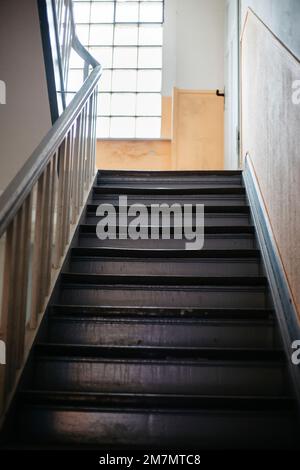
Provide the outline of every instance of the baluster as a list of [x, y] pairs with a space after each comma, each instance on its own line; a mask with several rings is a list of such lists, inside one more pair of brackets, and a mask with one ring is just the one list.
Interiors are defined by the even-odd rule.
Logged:
[[76, 124], [76, 133], [74, 145], [74, 153], [73, 176], [73, 184], [72, 205], [72, 223], [75, 224], [79, 213], [79, 173], [80, 147], [80, 143], [82, 123], [82, 115], [80, 114], [77, 119]]
[[84, 143], [83, 162], [83, 172], [82, 177], [81, 196], [81, 206], [82, 206], [84, 199], [85, 180], [86, 172], [87, 154], [87, 150], [88, 130], [88, 102], [87, 102], [84, 110], [85, 116], [84, 139]]
[[87, 161], [86, 182], [86, 189], [89, 189], [89, 185], [91, 180], [92, 166], [92, 155], [93, 147], [92, 143], [93, 133], [93, 124], [94, 102], [94, 98], [93, 94], [92, 94], [89, 100], [89, 106], [88, 127], [88, 132], [87, 153]]
[[53, 259], [53, 255], [52, 251], [53, 249], [54, 229], [55, 209], [56, 189], [57, 175], [57, 171], [58, 153], [56, 152], [52, 160], [51, 172], [50, 193], [50, 213], [49, 234], [49, 238], [48, 253], [46, 261], [47, 265], [47, 291], [46, 295], [48, 295], [50, 290], [52, 277]]
[[58, 269], [60, 265], [60, 261], [63, 253], [62, 241], [63, 227], [63, 207], [65, 195], [65, 159], [67, 148], [66, 138], [61, 145], [59, 149], [59, 160], [58, 183], [57, 206], [56, 236], [55, 262], [55, 268]]
[[93, 119], [93, 131], [92, 136], [93, 140], [92, 155], [92, 178], [94, 177], [96, 169], [96, 162], [97, 142], [97, 118], [98, 98], [98, 89], [97, 86], [94, 92], [94, 103], [95, 103]]
[[14, 245], [14, 221], [12, 221], [6, 232], [3, 278], [3, 288], [1, 323], [1, 337], [6, 345], [6, 364], [1, 378], [2, 380], [2, 396], [1, 398], [2, 404], [5, 403], [6, 396], [8, 391], [7, 378], [10, 362], [8, 361], [9, 355], [8, 341], [10, 337], [8, 333], [8, 328], [11, 324], [10, 317], [13, 297], [12, 286], [14, 275], [13, 271], [14, 265], [13, 261]]
[[95, 175], [95, 167], [94, 160], [95, 154], [94, 156], [95, 150], [94, 144], [95, 130], [95, 125], [94, 118], [96, 111], [97, 102], [96, 101], [97, 97], [95, 91], [94, 91], [92, 95], [93, 101], [93, 112], [91, 118], [91, 123], [92, 127], [91, 132], [91, 154], [90, 171], [89, 180], [92, 181]]
[[69, 191], [69, 184], [70, 162], [70, 156], [71, 136], [71, 132], [69, 132], [65, 140], [66, 141], [65, 148], [65, 160], [64, 179], [63, 177], [64, 183], [64, 187], [62, 205], [62, 217], [61, 240], [61, 256], [63, 256], [65, 250], [66, 242], [66, 235], [68, 222], [67, 219], [67, 208], [69, 203], [68, 199]]
[[55, 191], [56, 167], [56, 154], [51, 160], [48, 166], [47, 173], [47, 181], [46, 185], [47, 197], [48, 204], [47, 205], [47, 211], [46, 218], [47, 216], [45, 231], [46, 229], [44, 252], [44, 279], [43, 277], [44, 296], [45, 298], [49, 294], [49, 290], [51, 282], [52, 260], [52, 252], [53, 230], [54, 205]]
[[79, 211], [82, 206], [84, 197], [84, 177], [85, 159], [85, 155], [86, 133], [86, 123], [87, 119], [86, 112], [86, 105], [83, 109], [82, 114], [83, 123], [81, 133], [81, 146], [79, 156], [80, 160], [79, 171]]
[[47, 287], [48, 271], [47, 271], [49, 251], [48, 252], [50, 234], [49, 231], [50, 221], [51, 187], [51, 170], [52, 172], [51, 161], [47, 167], [45, 173], [44, 189], [43, 206], [43, 211], [42, 215], [43, 219], [42, 236], [42, 241], [41, 254], [43, 262], [42, 263], [40, 285], [40, 295], [39, 304], [41, 310], [47, 293]]
[[88, 189], [87, 188], [88, 171], [89, 165], [89, 153], [90, 147], [89, 143], [90, 129], [90, 123], [91, 105], [90, 98], [87, 103], [87, 109], [86, 128], [86, 134], [85, 153], [85, 159], [84, 178], [84, 190]]
[[66, 197], [65, 210], [65, 218], [66, 222], [64, 234], [64, 247], [68, 244], [70, 233], [70, 226], [71, 204], [71, 192], [72, 188], [71, 184], [72, 180], [73, 158], [74, 148], [74, 127], [72, 127], [69, 134], [68, 141], [67, 165], [66, 171], [67, 179]]
[[22, 213], [23, 218], [22, 225], [21, 242], [22, 264], [20, 268], [20, 279], [19, 283], [21, 291], [20, 294], [20, 302], [17, 309], [18, 319], [18, 332], [16, 332], [17, 344], [16, 342], [17, 349], [16, 358], [17, 364], [17, 368], [21, 367], [24, 355], [26, 327], [26, 316], [28, 292], [28, 284], [30, 264], [31, 237], [32, 203], [32, 192], [27, 198], [23, 206]]
[[38, 181], [37, 194], [37, 200], [35, 224], [34, 247], [32, 274], [32, 305], [30, 323], [30, 328], [35, 329], [37, 325], [38, 317], [41, 307], [41, 285], [40, 287], [43, 259], [43, 213], [45, 193], [45, 174], [44, 172]]
[[21, 227], [22, 212], [20, 209], [13, 221], [10, 225], [7, 231], [5, 258], [4, 286], [3, 303], [3, 322], [4, 338], [6, 345], [6, 358], [4, 392], [5, 397], [7, 396], [12, 387], [14, 381], [16, 368], [15, 353], [15, 343], [16, 339], [15, 335], [16, 309], [16, 299], [18, 298], [17, 287], [18, 257], [20, 254], [18, 243], [18, 233]]

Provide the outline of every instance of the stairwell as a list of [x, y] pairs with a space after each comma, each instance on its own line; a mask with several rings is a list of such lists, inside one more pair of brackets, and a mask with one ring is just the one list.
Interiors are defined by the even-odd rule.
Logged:
[[[288, 366], [248, 203], [241, 172], [164, 172], [160, 173], [101, 171], [98, 175], [41, 328], [10, 413], [10, 424], [7, 428], [6, 440], [20, 446], [95, 448], [133, 448], [262, 449], [296, 448], [299, 422]], [[184, 240], [99, 240], [96, 235], [96, 208], [103, 202], [117, 204], [119, 195], [127, 195], [129, 203], [141, 202], [147, 205], [164, 202], [197, 203], [205, 204], [205, 246], [201, 251], [185, 251]]]

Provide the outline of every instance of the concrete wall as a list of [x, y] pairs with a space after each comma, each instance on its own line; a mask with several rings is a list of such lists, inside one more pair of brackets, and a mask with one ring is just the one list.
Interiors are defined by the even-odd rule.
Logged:
[[252, 9], [260, 18], [284, 44], [291, 50], [293, 54], [300, 58], [300, 30], [299, 26], [300, 22], [300, 4], [299, 0], [241, 0], [241, 11], [242, 22], [243, 24], [248, 7]]
[[0, 105], [0, 190], [4, 190], [11, 180], [21, 168], [51, 126], [51, 122], [44, 64], [38, 13], [36, 0], [1, 0], [0, 5], [0, 79], [6, 83], [7, 93], [5, 105]]
[[170, 96], [174, 87], [199, 90], [211, 90], [224, 87], [224, 38], [225, 16], [225, 0], [165, 0], [165, 15], [163, 61], [163, 96]]
[[[256, 14], [262, 17], [263, 22], [252, 13], [248, 14], [242, 38], [242, 153], [244, 157], [248, 153], [255, 171], [278, 248], [291, 290], [292, 296], [300, 317], [300, 202], [300, 105], [293, 101], [293, 83], [300, 78], [300, 61], [294, 57], [300, 44], [295, 22], [300, 13], [300, 2], [261, 0], [259, 2], [253, 1], [243, 2], [244, 13], [246, 3], [251, 4]], [[274, 33], [270, 32], [269, 27]], [[293, 53], [288, 48], [292, 49]]]

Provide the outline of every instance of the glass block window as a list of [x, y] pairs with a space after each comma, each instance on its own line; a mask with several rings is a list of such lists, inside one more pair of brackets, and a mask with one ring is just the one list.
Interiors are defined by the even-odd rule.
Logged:
[[[94, 0], [73, 0], [77, 33], [82, 43], [103, 66], [103, 73], [99, 88], [97, 133], [99, 138], [159, 138], [161, 134], [161, 102], [163, 30], [164, 2], [156, 0], [118, 0], [114, 1]], [[82, 84], [83, 69], [75, 54], [71, 59], [68, 86], [67, 101], [69, 102]]]

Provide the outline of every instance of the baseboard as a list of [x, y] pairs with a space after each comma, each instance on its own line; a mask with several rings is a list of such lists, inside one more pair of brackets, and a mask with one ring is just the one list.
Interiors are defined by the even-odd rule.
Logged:
[[292, 348], [293, 341], [300, 340], [300, 324], [297, 312], [284, 269], [278, 250], [266, 210], [264, 202], [249, 155], [245, 160], [245, 168], [243, 174], [244, 181], [253, 219], [255, 225], [258, 238], [274, 304], [275, 309], [284, 344], [285, 351], [288, 357], [288, 363], [290, 367], [291, 378], [292, 377], [300, 410], [300, 366], [293, 365], [291, 358], [294, 351]]

